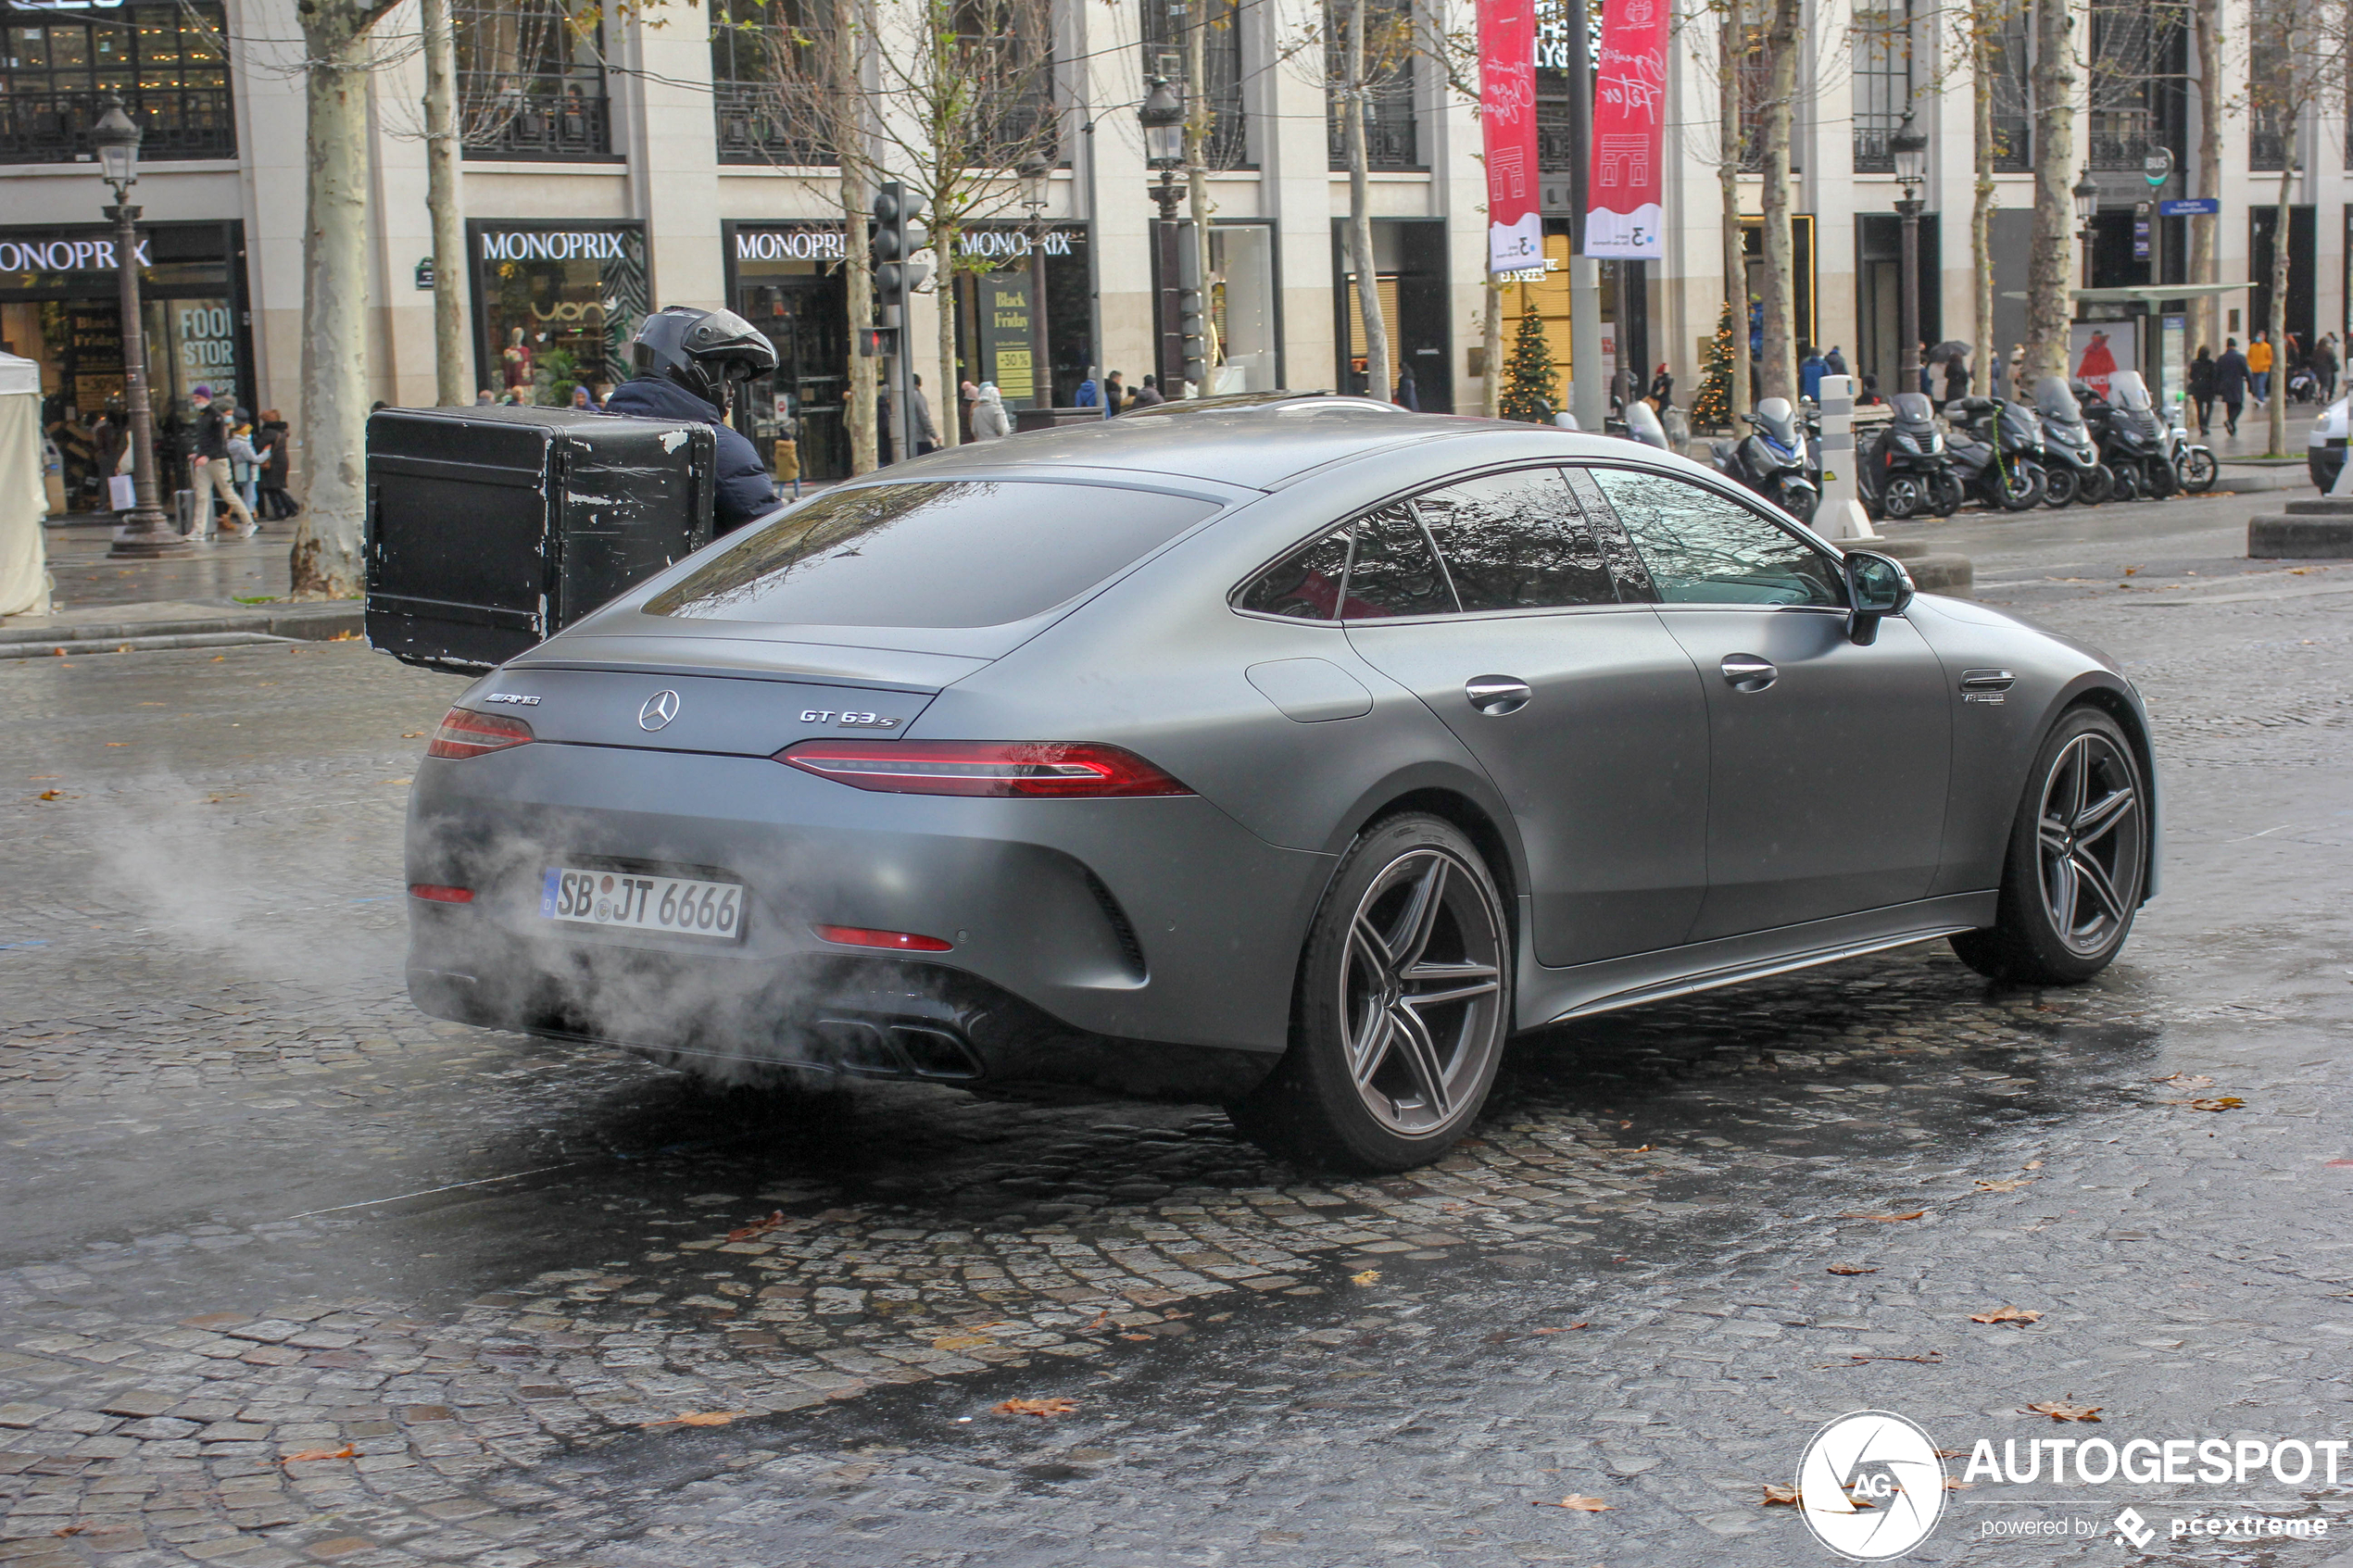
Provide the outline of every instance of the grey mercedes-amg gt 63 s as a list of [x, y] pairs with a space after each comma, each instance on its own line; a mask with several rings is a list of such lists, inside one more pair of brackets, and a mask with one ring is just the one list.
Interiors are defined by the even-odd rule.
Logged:
[[952, 449], [822, 493], [710, 546], [471, 686], [446, 717], [415, 779], [407, 845], [415, 1002], [443, 1019], [613, 1044], [709, 1076], [892, 1076], [990, 1091], [1063, 1084], [1218, 1103], [1269, 1148], [1327, 1167], [1395, 1171], [1434, 1160], [1471, 1127], [1515, 1031], [1937, 937], [1987, 975], [2035, 984], [2082, 982], [2113, 960], [2155, 883], [2157, 823], [2148, 725], [2138, 693], [2110, 659], [1990, 608], [1915, 593], [1898, 562], [1831, 546], [1697, 464], [1620, 440], [1346, 402], [1284, 401], [1101, 423]]

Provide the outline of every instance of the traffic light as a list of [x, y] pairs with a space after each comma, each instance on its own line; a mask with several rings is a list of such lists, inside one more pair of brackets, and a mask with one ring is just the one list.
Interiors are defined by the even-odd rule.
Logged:
[[1180, 224], [1179, 238], [1177, 307], [1178, 331], [1181, 341], [1181, 376], [1206, 395], [1208, 370], [1208, 331], [1200, 245], [1196, 225], [1189, 221]]
[[915, 216], [915, 203], [900, 182], [892, 181], [880, 183], [874, 207], [870, 249], [877, 302], [884, 309], [902, 303], [929, 275], [929, 267], [912, 262], [910, 257], [928, 244], [928, 236]]

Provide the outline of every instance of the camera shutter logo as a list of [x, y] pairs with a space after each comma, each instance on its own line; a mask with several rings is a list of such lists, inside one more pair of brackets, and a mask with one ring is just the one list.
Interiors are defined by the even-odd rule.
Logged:
[[1931, 1534], [1944, 1503], [1944, 1472], [1932, 1442], [1918, 1424], [1892, 1412], [1864, 1410], [1843, 1416], [1821, 1428], [1806, 1449], [1797, 1476], [1802, 1515], [1818, 1539], [1833, 1552], [1856, 1561], [1876, 1562], [1901, 1556]]
[[680, 697], [674, 690], [664, 689], [647, 699], [636, 719], [642, 730], [652, 732], [661, 730], [675, 718], [681, 707]]

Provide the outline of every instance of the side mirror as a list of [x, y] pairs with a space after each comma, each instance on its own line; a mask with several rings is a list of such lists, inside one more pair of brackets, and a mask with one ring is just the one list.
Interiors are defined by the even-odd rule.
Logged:
[[1870, 646], [1876, 639], [1880, 621], [1887, 616], [1902, 614], [1914, 598], [1915, 587], [1906, 569], [1894, 558], [1869, 551], [1847, 551], [1844, 565], [1852, 608], [1849, 623], [1849, 639], [1858, 646]]

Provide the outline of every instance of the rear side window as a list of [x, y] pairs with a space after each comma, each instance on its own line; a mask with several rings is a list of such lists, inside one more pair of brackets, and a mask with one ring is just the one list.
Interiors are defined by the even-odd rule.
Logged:
[[1414, 505], [1444, 561], [1465, 613], [1617, 603], [1618, 596], [1607, 559], [1559, 470], [1545, 467], [1488, 475], [1453, 483], [1416, 497]]
[[1458, 608], [1445, 576], [1410, 506], [1401, 503], [1384, 507], [1357, 520], [1354, 528], [1356, 545], [1342, 609], [1343, 619], [1364, 620], [1453, 613]]
[[1088, 589], [1208, 516], [1216, 507], [1201, 499], [1125, 488], [1028, 482], [942, 481], [835, 490], [745, 533], [643, 607], [647, 614], [790, 624], [949, 629], [1000, 625], [1036, 615]]

